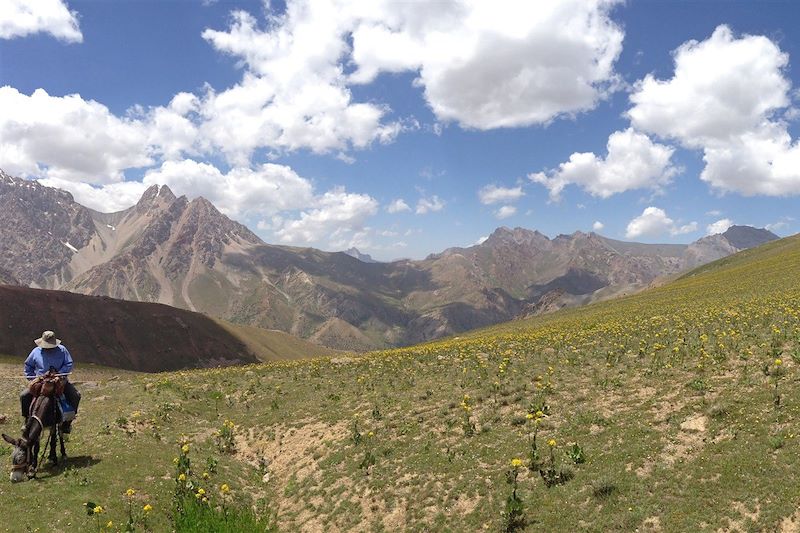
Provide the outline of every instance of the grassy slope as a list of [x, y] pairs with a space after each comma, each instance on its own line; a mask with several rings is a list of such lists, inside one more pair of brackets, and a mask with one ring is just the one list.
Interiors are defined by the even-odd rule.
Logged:
[[338, 351], [314, 344], [284, 332], [231, 323], [220, 319], [213, 319], [220, 325], [242, 341], [261, 362], [300, 359], [305, 359], [335, 355]]
[[[800, 409], [800, 239], [795, 236], [705, 267], [672, 283], [638, 295], [474, 332], [454, 339], [352, 359], [343, 358], [155, 375], [122, 374], [112, 381], [106, 369], [80, 369], [85, 403], [69, 448], [81, 458], [33, 483], [16, 485], [0, 482], [0, 506], [9, 532], [54, 522], [56, 529], [73, 531], [88, 523], [80, 504], [88, 499], [103, 504], [116, 525], [125, 518], [125, 488], [137, 488], [137, 504], [152, 503], [156, 528], [166, 528], [177, 436], [189, 435], [196, 466], [210, 457], [220, 460], [218, 470], [205, 485], [211, 490], [226, 481], [240, 501], [265, 498], [276, 511], [282, 530], [497, 530], [508, 489], [504, 476], [513, 457], [527, 458], [532, 424], [523, 415], [546, 404], [550, 412], [540, 423], [538, 443], [555, 440], [554, 456], [565, 463], [567, 443], [578, 442], [586, 451], [587, 463], [573, 467], [574, 479], [548, 490], [537, 473], [524, 470], [519, 479], [529, 530], [754, 530], [799, 527], [800, 449], [796, 426]], [[237, 422], [237, 454], [219, 452], [212, 435], [227, 417]], [[0, 413], [14, 413], [17, 390], [4, 386], [0, 395]], [[476, 435], [464, 435], [463, 394], [468, 394]], [[775, 407], [775, 357], [787, 372], [779, 381], [780, 405]], [[41, 517], [35, 521], [20, 511], [39, 505]], [[365, 458], [374, 457], [374, 465], [362, 469]], [[353, 443], [354, 423], [362, 437]], [[62, 506], [46, 504], [63, 498]]]

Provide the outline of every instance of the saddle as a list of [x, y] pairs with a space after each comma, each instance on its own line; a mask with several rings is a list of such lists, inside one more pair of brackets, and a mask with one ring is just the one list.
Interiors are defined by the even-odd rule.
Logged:
[[66, 384], [64, 380], [57, 376], [49, 376], [45, 375], [36, 377], [29, 385], [29, 390], [34, 398], [38, 398], [40, 396], [45, 396], [58, 398], [63, 395]]

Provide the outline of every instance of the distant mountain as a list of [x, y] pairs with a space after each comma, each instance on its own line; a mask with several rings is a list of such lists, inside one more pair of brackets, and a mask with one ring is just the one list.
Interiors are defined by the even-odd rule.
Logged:
[[341, 253], [266, 244], [244, 226], [223, 215], [207, 200], [177, 197], [165, 186], [150, 187], [135, 206], [117, 213], [101, 214], [78, 205], [68, 193], [2, 174], [0, 178], [0, 267], [21, 284], [138, 301], [159, 302], [219, 317], [236, 323], [283, 331], [338, 349], [357, 350], [396, 346], [427, 340], [523, 316], [545, 312], [640, 290], [654, 281], [776, 237], [765, 230], [734, 226], [724, 234], [706, 237], [689, 245], [655, 245], [617, 241], [592, 233], [576, 232], [551, 239], [535, 230], [499, 227], [483, 243], [466, 248], [451, 248], [420, 261], [404, 260], [378, 264], [354, 249]]
[[760, 229], [748, 226], [733, 225], [721, 235], [733, 246], [739, 250], [752, 248], [780, 238], [773, 233], [765, 229]]
[[688, 269], [717, 260], [742, 250], [758, 246], [779, 239], [777, 235], [765, 229], [759, 229], [748, 226], [732, 226], [723, 233], [704, 237], [690, 244], [684, 254], [684, 267]]
[[0, 286], [0, 321], [3, 325], [3, 333], [0, 337], [0, 354], [18, 355], [21, 362], [34, 347], [33, 341], [45, 328], [53, 328], [75, 357], [77, 364], [94, 363], [120, 368], [150, 372], [249, 363], [265, 360], [327, 354], [326, 350], [296, 339], [286, 339], [284, 333], [259, 331], [254, 334], [247, 329], [224, 323], [201, 314], [158, 304], [122, 301], [104, 297], [93, 297], [66, 292], [18, 287]]
[[342, 252], [361, 261], [365, 263], [376, 263], [377, 261], [372, 258], [369, 254], [362, 254], [356, 247], [352, 247]]

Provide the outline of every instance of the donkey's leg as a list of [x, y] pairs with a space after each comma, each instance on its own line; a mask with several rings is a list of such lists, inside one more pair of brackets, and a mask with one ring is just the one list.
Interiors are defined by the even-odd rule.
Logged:
[[62, 459], [66, 457], [66, 453], [64, 441], [64, 435], [63, 433], [59, 428], [58, 433], [60, 444], [60, 450]]
[[38, 467], [39, 456], [40, 446], [40, 442], [38, 439], [33, 445], [33, 447], [29, 467], [29, 478], [35, 478]]
[[58, 462], [56, 449], [57, 439], [57, 423], [50, 427], [50, 433], [49, 437], [50, 441], [49, 460], [55, 466]]

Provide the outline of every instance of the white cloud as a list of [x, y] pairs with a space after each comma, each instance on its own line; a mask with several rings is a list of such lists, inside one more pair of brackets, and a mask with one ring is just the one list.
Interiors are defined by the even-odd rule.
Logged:
[[49, 33], [58, 39], [68, 42], [82, 42], [83, 38], [78, 22], [78, 13], [71, 11], [63, 0], [3, 0], [0, 4], [0, 39], [11, 39], [41, 32]]
[[488, 238], [488, 236], [481, 236], [481, 237], [477, 239], [473, 245], [479, 245], [486, 241]]
[[138, 120], [116, 117], [104, 105], [92, 100], [83, 100], [79, 95], [51, 96], [42, 89], [38, 89], [28, 96], [9, 86], [0, 87], [0, 162], [0, 166], [10, 173], [25, 176], [43, 176], [65, 180], [101, 183], [123, 181], [123, 169], [149, 166], [154, 163], [148, 143], [148, 129]]
[[386, 208], [386, 212], [393, 214], [411, 210], [411, 207], [402, 199], [394, 199]]
[[145, 185], [160, 184], [168, 185], [177, 195], [185, 195], [190, 198], [201, 196], [209, 200], [224, 213], [234, 218], [242, 218], [250, 215], [269, 216], [282, 212], [305, 208], [315, 203], [314, 187], [309, 180], [300, 176], [288, 166], [273, 164], [264, 164], [252, 169], [244, 167], [236, 167], [224, 174], [213, 165], [192, 160], [166, 161], [160, 168], [149, 171], [144, 178]]
[[330, 241], [333, 248], [341, 248], [349, 236], [348, 244], [353, 245], [357, 244], [353, 239], [363, 228], [363, 224], [366, 219], [376, 213], [379, 205], [377, 201], [369, 195], [348, 193], [342, 188], [335, 188], [318, 198], [314, 203], [314, 207], [303, 211], [298, 218], [284, 221], [282, 227], [274, 232], [283, 243], [304, 243], [309, 244]]
[[717, 221], [713, 223], [708, 225], [706, 229], [707, 235], [711, 235], [723, 233], [730, 227], [735, 223], [732, 220], [725, 218]]
[[788, 227], [789, 223], [788, 219], [784, 219], [773, 223], [768, 224], [764, 227], [769, 231], [776, 232], [783, 229]]
[[478, 196], [481, 203], [485, 205], [489, 205], [497, 203], [505, 203], [515, 201], [524, 196], [524, 192], [521, 186], [510, 188], [501, 187], [493, 184], [485, 186], [478, 191]]
[[418, 200], [416, 208], [415, 213], [420, 215], [425, 214], [432, 212], [436, 212], [440, 211], [445, 207], [445, 203], [435, 195], [431, 197], [423, 197]]
[[289, 3], [283, 16], [270, 15], [263, 30], [252, 15], [242, 11], [232, 12], [232, 23], [228, 31], [206, 29], [202, 35], [214, 48], [241, 60], [247, 69], [240, 83], [222, 92], [209, 91], [203, 103], [203, 134], [210, 144], [219, 149], [233, 162], [243, 164], [257, 147], [293, 150], [304, 148], [320, 153], [366, 147], [374, 141], [389, 142], [402, 130], [403, 125], [397, 122], [386, 124], [382, 122], [388, 108], [377, 104], [353, 102], [343, 70], [343, 62], [348, 51], [347, 36], [354, 22], [351, 8], [334, 1], [313, 2], [295, 1]]
[[99, 186], [57, 178], [47, 178], [39, 180], [42, 185], [66, 190], [72, 194], [76, 202], [100, 212], [115, 212], [123, 210], [135, 204], [140, 198], [148, 186], [141, 182], [131, 181], [112, 183]]
[[114, 115], [106, 106], [93, 100], [84, 100], [80, 95], [52, 96], [41, 88], [27, 96], [11, 86], [0, 87], [0, 167], [11, 173], [27, 177], [45, 177], [59, 180], [98, 184], [123, 182], [125, 169], [151, 167], [161, 158], [178, 160], [185, 153], [196, 153], [198, 141], [198, 131], [190, 118], [199, 106], [198, 99], [189, 93], [178, 93], [167, 107], [144, 108], [133, 107], [125, 118]]
[[750, 195], [785, 195], [800, 194], [800, 142], [792, 139], [780, 111], [790, 106], [791, 83], [785, 75], [789, 57], [772, 41], [764, 36], [745, 35], [737, 39], [727, 26], [719, 26], [706, 41], [687, 41], [674, 52], [674, 76], [667, 80], [659, 80], [650, 74], [638, 83], [630, 97], [632, 106], [627, 114], [636, 128], [667, 138], [675, 139], [688, 148], [703, 149], [705, 165], [700, 177], [715, 189]]
[[599, 221], [595, 221], [592, 227], [594, 231], [599, 231], [603, 230], [605, 226], [604, 225], [603, 223]]
[[304, 148], [320, 153], [366, 147], [375, 142], [390, 142], [402, 131], [421, 127], [416, 121], [388, 120], [390, 109], [378, 103], [354, 101], [350, 86], [372, 82], [380, 72], [418, 72], [416, 84], [424, 89], [425, 98], [439, 119], [481, 129], [546, 123], [554, 118], [592, 109], [618, 82], [613, 66], [622, 48], [623, 31], [608, 16], [617, 0], [550, 0], [530, 4], [516, 2], [406, 3], [384, 0], [356, 3], [345, 0], [290, 0], [283, 15], [268, 14], [264, 25], [246, 11], [234, 11], [228, 31], [206, 29], [202, 35], [214, 48], [239, 60], [246, 68], [241, 82], [223, 92], [209, 90], [202, 105], [202, 133], [209, 146], [222, 151], [231, 163], [244, 165], [255, 149], [263, 147], [289, 151]]
[[495, 213], [495, 217], [501, 220], [512, 216], [516, 214], [517, 208], [514, 206], [508, 205], [504, 205], [498, 209]]
[[722, 215], [722, 211], [718, 210], [710, 210], [705, 213], [706, 215], [715, 217], [720, 216]]
[[601, 158], [591, 152], [573, 153], [567, 162], [561, 163], [558, 168], [547, 173], [541, 172], [528, 175], [531, 180], [544, 186], [549, 189], [551, 199], [557, 200], [565, 187], [570, 184], [576, 184], [594, 196], [605, 198], [628, 190], [646, 188], [657, 190], [668, 183], [678, 170], [670, 161], [674, 148], [652, 142], [647, 135], [637, 132], [632, 128], [610, 134], [608, 141], [606, 158]]
[[686, 225], [678, 226], [673, 219], [669, 218], [663, 209], [651, 206], [644, 209], [643, 213], [631, 220], [627, 226], [626, 233], [626, 238], [635, 238], [643, 236], [653, 237], [668, 234], [675, 236], [697, 231], [698, 226], [696, 222], [692, 222]]
[[426, 100], [438, 118], [444, 121], [456, 121], [468, 128], [486, 129], [547, 123], [557, 117], [592, 109], [617, 82], [613, 66], [622, 48], [623, 30], [609, 18], [609, 12], [617, 2], [612, 0], [547, 0], [535, 2], [502, 1], [489, 3], [480, 1], [407, 3], [387, 1], [369, 3], [353, 30], [353, 61], [358, 68], [350, 80], [361, 83], [371, 82], [379, 72], [415, 71], [419, 73], [418, 85], [423, 87]]

